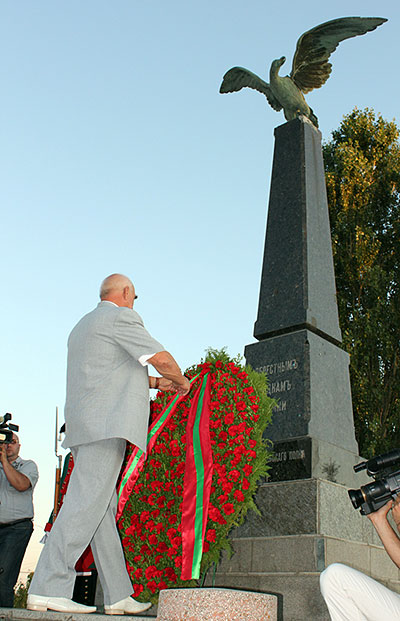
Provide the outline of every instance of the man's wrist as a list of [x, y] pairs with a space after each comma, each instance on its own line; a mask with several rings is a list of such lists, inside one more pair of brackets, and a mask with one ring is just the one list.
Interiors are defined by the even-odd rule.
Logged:
[[161, 378], [157, 377], [152, 376], [150, 380], [150, 388], [155, 389], [159, 389], [159, 385], [160, 379]]

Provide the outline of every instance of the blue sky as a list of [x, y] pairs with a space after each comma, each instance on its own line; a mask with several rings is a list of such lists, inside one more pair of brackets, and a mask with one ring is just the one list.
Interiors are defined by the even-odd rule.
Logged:
[[354, 106], [372, 108], [389, 120], [399, 117], [400, 86], [398, 76], [400, 5], [393, 0], [380, 2], [340, 0], [331, 5], [314, 0], [281, 4], [258, 0], [146, 1], [129, 0], [107, 1], [2, 0], [0, 7], [0, 66], [2, 91], [0, 110], [1, 279], [2, 283], [0, 373], [0, 412], [12, 411], [14, 422], [20, 425], [21, 457], [36, 459], [41, 474], [35, 497], [37, 530], [24, 569], [32, 569], [39, 547], [37, 542], [52, 505], [54, 478], [54, 415], [56, 404], [62, 409], [65, 396], [66, 340], [76, 321], [97, 304], [100, 281], [115, 270], [131, 276], [139, 294], [136, 308], [155, 337], [186, 367], [199, 361], [207, 346], [226, 347], [231, 354], [243, 353], [244, 346], [253, 341], [253, 325], [256, 318], [268, 199], [274, 127], [284, 122], [283, 114], [271, 110], [262, 94], [248, 90], [222, 96], [218, 92], [223, 74], [234, 65], [244, 66], [268, 80], [269, 63], [284, 54], [288, 59], [280, 74], [289, 74], [297, 39], [303, 32], [329, 19], [353, 15], [388, 17], [388, 22], [370, 34], [343, 42], [332, 57], [333, 71], [326, 85], [306, 97], [318, 117], [324, 140]]

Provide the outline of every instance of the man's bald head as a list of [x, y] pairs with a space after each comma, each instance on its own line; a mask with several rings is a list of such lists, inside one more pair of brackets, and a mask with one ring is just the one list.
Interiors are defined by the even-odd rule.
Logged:
[[100, 299], [103, 301], [109, 301], [113, 302], [119, 306], [132, 308], [135, 297], [135, 289], [133, 284], [127, 276], [120, 274], [112, 274], [104, 279], [100, 288]]

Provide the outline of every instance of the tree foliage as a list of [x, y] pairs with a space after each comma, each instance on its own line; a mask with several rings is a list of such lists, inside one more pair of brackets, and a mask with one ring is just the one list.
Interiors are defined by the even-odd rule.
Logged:
[[361, 111], [357, 109], [345, 117], [337, 130], [333, 132], [331, 141], [323, 146], [340, 321], [344, 347], [351, 357], [350, 372], [356, 433], [361, 456], [370, 456], [400, 446], [400, 213], [400, 159], [399, 130], [395, 123], [386, 121], [369, 109]]

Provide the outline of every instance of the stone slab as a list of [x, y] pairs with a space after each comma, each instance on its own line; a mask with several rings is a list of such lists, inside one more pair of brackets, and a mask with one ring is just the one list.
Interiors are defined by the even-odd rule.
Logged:
[[[215, 580], [216, 587], [224, 587], [240, 589], [246, 588], [261, 592], [283, 593], [281, 618], [285, 621], [329, 621], [329, 615], [319, 589], [319, 574], [282, 574], [276, 575], [270, 574], [232, 575], [221, 575], [217, 574]], [[258, 617], [252, 620], [258, 621]]]
[[[251, 569], [252, 573], [297, 573], [315, 571], [319, 571], [320, 542], [323, 541], [320, 537], [303, 535], [304, 536], [280, 537], [273, 537], [265, 539], [259, 539], [252, 541], [253, 549]], [[232, 557], [231, 568], [234, 568]], [[236, 547], [236, 540], [233, 547]]]
[[157, 621], [256, 621], [278, 621], [278, 598], [275, 594], [257, 593], [240, 590], [213, 588], [199, 588], [197, 589], [170, 589], [161, 591], [159, 600]]
[[233, 531], [232, 535], [235, 539], [246, 538], [273, 537], [295, 535], [321, 535], [358, 542], [369, 543], [379, 546], [380, 541], [370, 521], [353, 508], [348, 495], [348, 487], [332, 482], [316, 479], [301, 480], [261, 484], [254, 499], [261, 515], [251, 511], [247, 515], [244, 523]]

